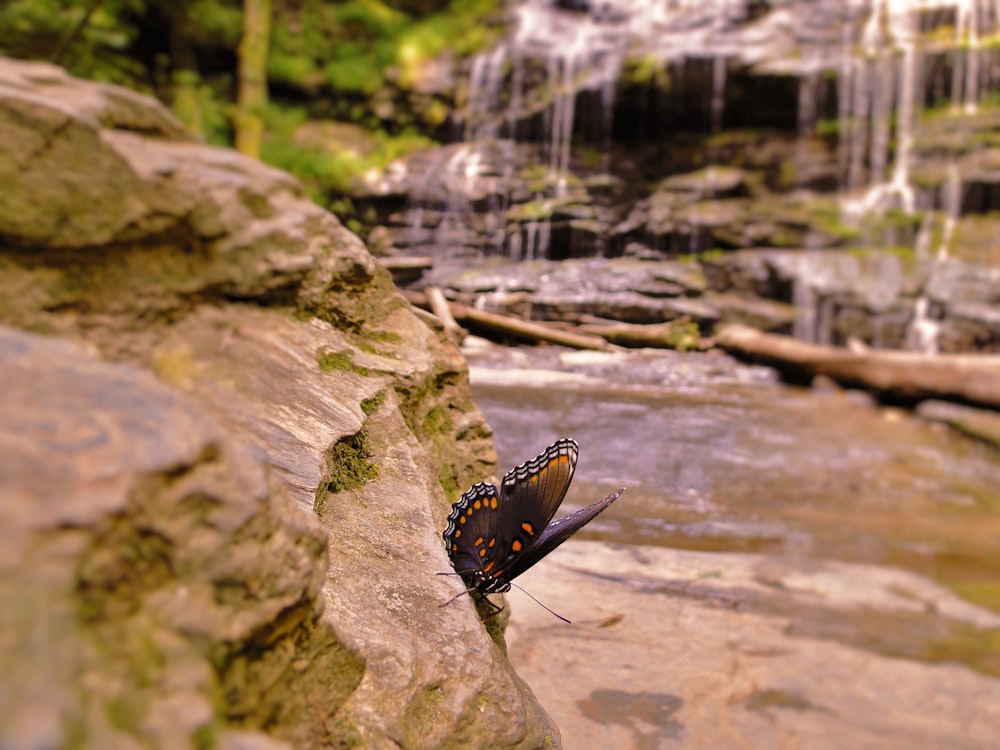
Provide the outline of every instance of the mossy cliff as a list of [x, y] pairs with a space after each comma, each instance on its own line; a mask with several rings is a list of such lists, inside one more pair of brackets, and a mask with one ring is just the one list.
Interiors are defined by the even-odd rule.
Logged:
[[72, 79], [59, 68], [0, 59], [0, 373], [0, 468], [5, 516], [0, 528], [0, 638], [6, 645], [0, 674], [0, 745], [14, 747], [533, 747], [558, 742], [558, 732], [483, 629], [469, 601], [438, 607], [458, 590], [440, 540], [448, 505], [460, 488], [493, 472], [489, 428], [471, 400], [464, 361], [432, 323], [406, 303], [357, 237], [308, 200], [295, 179], [230, 152], [194, 143], [162, 106], [122, 89]]

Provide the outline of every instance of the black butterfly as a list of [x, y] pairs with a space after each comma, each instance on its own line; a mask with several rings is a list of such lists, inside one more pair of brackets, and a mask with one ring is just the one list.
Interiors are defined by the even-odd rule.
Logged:
[[562, 502], [573, 477], [578, 457], [578, 445], [573, 439], [563, 438], [554, 443], [538, 456], [517, 466], [504, 476], [499, 490], [492, 484], [481, 482], [474, 485], [453, 505], [443, 537], [454, 569], [470, 589], [482, 595], [509, 591], [512, 580], [533, 566], [614, 502], [625, 489], [620, 489], [597, 502], [551, 523], [551, 519]]

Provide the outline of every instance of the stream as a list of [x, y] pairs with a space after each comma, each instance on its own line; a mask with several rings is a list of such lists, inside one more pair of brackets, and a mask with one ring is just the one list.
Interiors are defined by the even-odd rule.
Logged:
[[[767, 369], [742, 365], [723, 355], [673, 352], [579, 353], [552, 347], [509, 350], [482, 344], [467, 349], [476, 399], [493, 427], [501, 472], [533, 456], [558, 436], [573, 436], [581, 446], [580, 462], [565, 507], [587, 504], [620, 486], [629, 488], [615, 506], [517, 582], [575, 624], [564, 625], [515, 590], [508, 636], [511, 659], [561, 727], [567, 748], [737, 746], [884, 747], [885, 732], [899, 733], [901, 747], [990, 747], [1000, 723], [1000, 466], [996, 450], [903, 411], [879, 406], [864, 394], [831, 388], [803, 389], [784, 386]], [[893, 694], [874, 696], [851, 676], [860, 670], [875, 684], [893, 685]]]

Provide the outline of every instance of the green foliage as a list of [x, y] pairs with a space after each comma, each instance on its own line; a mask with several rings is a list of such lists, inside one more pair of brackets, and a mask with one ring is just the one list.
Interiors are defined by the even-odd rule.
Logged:
[[346, 92], [355, 92], [365, 94], [373, 94], [382, 88], [385, 82], [381, 68], [374, 59], [360, 54], [344, 59], [332, 60], [324, 66], [323, 71], [329, 83], [334, 89]]
[[[434, 6], [438, 12], [427, 12], [381, 0], [350, 0], [334, 3], [317, 0], [275, 1], [268, 75], [274, 90], [303, 104], [273, 102], [264, 115], [266, 131], [260, 157], [299, 176], [314, 199], [323, 204], [347, 192], [359, 175], [383, 169], [391, 160], [433, 143], [418, 129], [446, 124], [451, 108], [437, 97], [422, 96], [414, 106], [404, 92], [422, 84], [431, 60], [446, 50], [465, 56], [492, 42], [503, 28], [482, 21], [500, 7], [499, 0], [460, 0]], [[0, 3], [0, 54], [32, 59], [52, 59], [55, 53], [72, 75], [122, 85], [163, 99], [195, 135], [215, 145], [231, 145], [238, 46], [242, 32], [242, 0], [104, 0], [94, 7], [93, 0], [5, 0]], [[332, 144], [307, 148], [295, 143], [296, 130], [308, 119], [352, 121], [372, 131], [373, 147], [360, 151]]]
[[268, 61], [268, 76], [271, 81], [305, 89], [309, 87], [312, 82], [323, 75], [316, 63], [311, 57], [305, 54], [279, 50], [272, 51]]
[[301, 180], [315, 200], [323, 204], [329, 203], [335, 195], [349, 194], [353, 179], [372, 170], [382, 170], [392, 161], [414, 151], [432, 145], [433, 141], [421, 135], [408, 131], [395, 136], [382, 132], [371, 133], [371, 146], [365, 153], [332, 142], [321, 147], [299, 145], [295, 141], [295, 132], [307, 121], [307, 111], [303, 107], [281, 108], [271, 105], [265, 114], [266, 135], [260, 156], [265, 162], [290, 172]]

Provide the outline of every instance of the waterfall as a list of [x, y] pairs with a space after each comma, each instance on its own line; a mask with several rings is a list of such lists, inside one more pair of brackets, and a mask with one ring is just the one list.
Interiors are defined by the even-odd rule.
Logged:
[[[631, 138], [668, 143], [678, 129], [715, 134], [749, 116], [739, 88], [767, 76], [796, 82], [787, 89], [799, 138], [788, 188], [804, 186], [796, 176], [814, 162], [812, 143], [836, 130], [832, 145], [843, 222], [859, 225], [892, 208], [910, 216], [932, 208], [931, 190], [914, 184], [915, 132], [928, 105], [944, 100], [963, 113], [972, 113], [997, 87], [1000, 68], [992, 39], [1000, 27], [1000, 0], [675, 0], [597, 0], [563, 3], [552, 0], [519, 0], [509, 6], [509, 31], [496, 46], [475, 56], [464, 69], [457, 143], [443, 161], [427, 160], [413, 177], [406, 224], [408, 236], [426, 243], [433, 254], [502, 254], [517, 259], [573, 253], [568, 225], [596, 213], [592, 197], [580, 188], [582, 177], [602, 172], [618, 177], [614, 147], [630, 155]], [[699, 169], [730, 157], [732, 152], [712, 146]], [[685, 244], [657, 239], [658, 246], [683, 251]], [[759, 110], [779, 109], [783, 102], [761, 101]], [[584, 247], [614, 247], [605, 236]], [[623, 110], [637, 122], [615, 121]], [[633, 109], [618, 110], [628, 94]], [[626, 183], [625, 188], [639, 192], [646, 186]]]

